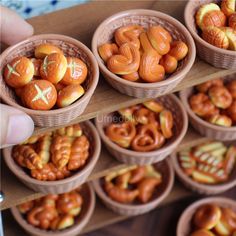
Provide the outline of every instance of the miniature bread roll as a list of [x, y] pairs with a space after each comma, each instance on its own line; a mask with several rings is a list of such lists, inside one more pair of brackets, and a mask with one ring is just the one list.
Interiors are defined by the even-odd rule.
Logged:
[[177, 69], [178, 63], [177, 59], [174, 57], [168, 54], [167, 54], [163, 56], [160, 61], [160, 66], [161, 64], [164, 68], [166, 73], [168, 74], [172, 73]]
[[26, 85], [22, 93], [22, 101], [28, 108], [36, 110], [48, 110], [52, 108], [55, 105], [57, 97], [57, 93], [55, 88], [53, 84], [50, 82], [46, 80], [34, 80]]
[[176, 58], [177, 61], [182, 60], [185, 56], [186, 58], [186, 56], [188, 52], [188, 46], [182, 41], [175, 41], [171, 43], [171, 47], [170, 50], [168, 54]]
[[47, 43], [43, 44], [41, 44], [35, 48], [35, 57], [39, 59], [43, 59], [48, 55], [54, 53], [58, 53], [63, 54], [63, 53], [59, 48], [54, 45]]
[[49, 81], [54, 84], [58, 83], [62, 79], [66, 72], [67, 68], [67, 62], [66, 58], [63, 54], [57, 53], [52, 53], [44, 58], [43, 62], [40, 68], [40, 74], [42, 78]]
[[34, 66], [30, 59], [29, 59], [26, 57], [20, 57], [13, 59], [11, 62], [7, 64], [4, 70], [4, 79], [7, 84], [8, 85], [12, 87], [17, 88], [21, 87], [25, 85], [31, 81], [33, 77], [34, 73]]
[[82, 86], [78, 84], [71, 84], [73, 85], [69, 85], [62, 89], [58, 92], [57, 102], [57, 106], [60, 107], [65, 107], [70, 105], [82, 96], [85, 92]]
[[87, 76], [88, 70], [86, 65], [83, 61], [78, 58], [72, 57], [67, 57], [67, 69], [64, 76], [61, 81], [61, 83], [66, 85], [75, 84], [82, 84], [85, 80]]

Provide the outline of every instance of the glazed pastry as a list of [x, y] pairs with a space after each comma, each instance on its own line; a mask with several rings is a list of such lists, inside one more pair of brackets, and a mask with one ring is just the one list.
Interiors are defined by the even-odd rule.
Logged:
[[221, 211], [219, 207], [217, 205], [213, 204], [205, 204], [207, 205], [203, 205], [197, 209], [196, 213], [194, 215], [193, 220], [194, 224], [196, 227], [209, 230], [215, 227], [221, 217]]
[[137, 167], [137, 165], [131, 165], [133, 166], [124, 167], [126, 168], [119, 169], [116, 171], [111, 172], [105, 176], [104, 180], [107, 182], [111, 182], [112, 181], [117, 177], [131, 171], [136, 169]]
[[236, 99], [236, 80], [233, 80], [229, 82], [226, 87], [227, 87], [227, 88], [231, 95], [233, 99]]
[[154, 100], [149, 100], [151, 101], [144, 102], [143, 105], [152, 111], [157, 113], [161, 112], [164, 108], [162, 104]]
[[34, 66], [30, 59], [29, 59], [25, 57], [19, 57], [12, 60], [12, 61], [5, 66], [4, 73], [4, 79], [5, 81], [10, 87], [17, 88], [21, 87], [27, 84], [32, 80], [34, 73]]
[[67, 62], [67, 69], [65, 73], [63, 79], [62, 77], [61, 83], [66, 85], [75, 84], [82, 84], [85, 80], [87, 76], [88, 70], [86, 65], [83, 61], [78, 58], [74, 57], [68, 57], [66, 58]]
[[213, 79], [215, 80], [211, 80], [201, 84], [197, 85], [196, 88], [199, 92], [203, 93], [207, 93], [210, 88], [214, 86], [216, 86], [220, 87], [224, 85], [222, 80], [220, 79]]
[[64, 215], [60, 217], [59, 216], [53, 220], [52, 221], [50, 225], [50, 229], [55, 230], [62, 230], [72, 226], [73, 224], [74, 226], [75, 220], [74, 222], [74, 217], [70, 215]]
[[130, 43], [124, 43], [126, 44], [122, 44], [119, 49], [119, 54], [111, 56], [108, 60], [107, 62], [107, 66], [110, 71], [116, 74], [123, 75], [130, 74], [138, 71], [139, 66], [140, 62], [140, 53], [137, 47]]
[[[154, 52], [158, 53], [157, 50], [155, 50], [150, 41], [148, 37], [146, 32], [144, 32], [140, 34], [140, 38], [141, 48], [143, 52]], [[159, 55], [159, 60], [161, 57], [161, 55], [157, 54]]]
[[71, 137], [80, 137], [83, 133], [82, 129], [80, 125], [81, 124], [76, 124], [74, 125], [69, 126], [61, 128], [60, 128], [54, 131], [54, 134], [57, 134], [62, 136], [65, 135]]
[[142, 107], [139, 105], [135, 105], [130, 107], [129, 107], [118, 110], [118, 113], [123, 117], [125, 121], [131, 121], [135, 123], [136, 123], [136, 121], [134, 115], [135, 111], [139, 110]]
[[230, 16], [231, 14], [235, 13], [236, 9], [236, 1], [234, 0], [222, 0], [221, 5], [221, 9], [226, 16]]
[[236, 51], [236, 31], [229, 27], [221, 27], [220, 29], [225, 33], [227, 37], [229, 42], [229, 46], [228, 49], [231, 50]]
[[173, 135], [172, 129], [173, 127], [173, 117], [171, 112], [167, 110], [162, 110], [164, 111], [161, 111], [159, 116], [160, 118], [160, 126], [163, 136], [168, 139], [169, 137], [170, 139]]
[[178, 64], [178, 63], [177, 59], [169, 54], [167, 54], [163, 56], [160, 61], [160, 66], [161, 64], [164, 68], [166, 73], [169, 74], [174, 73], [172, 72], [176, 71]]
[[40, 158], [41, 158], [41, 163], [42, 161], [43, 165], [49, 162], [50, 158], [50, 150], [52, 139], [51, 134], [47, 134], [49, 135], [45, 135], [38, 140], [37, 147], [37, 152]]
[[232, 122], [231, 118], [225, 115], [216, 114], [216, 115], [211, 116], [208, 120], [210, 123], [221, 126], [230, 127], [232, 126]]
[[56, 89], [57, 93], [58, 92], [67, 86], [65, 85], [60, 82], [56, 84], [54, 84], [54, 85]]
[[182, 41], [174, 41], [171, 43], [170, 50], [168, 53], [168, 55], [172, 56], [172, 57], [176, 58], [177, 61], [179, 61], [185, 58], [188, 52], [188, 48], [186, 44]]
[[222, 27], [226, 25], [226, 17], [222, 11], [218, 10], [213, 10], [208, 12], [207, 12], [204, 16], [201, 23], [200, 27], [202, 30], [207, 27], [209, 26]]
[[134, 117], [136, 121], [137, 122], [141, 124], [154, 124], [158, 127], [159, 125], [157, 121], [156, 120], [155, 114], [154, 112], [149, 110], [150, 109], [143, 108], [141, 108], [137, 110], [134, 113]]
[[147, 171], [146, 166], [140, 166], [135, 169], [130, 171], [131, 175], [128, 182], [130, 184], [135, 184], [139, 182], [145, 177], [146, 171]]
[[121, 124], [112, 124], [107, 127], [106, 126], [105, 132], [109, 139], [117, 144], [122, 147], [126, 148], [130, 146], [132, 140], [135, 136], [136, 134], [136, 130], [135, 126], [132, 121], [128, 121]]
[[230, 27], [234, 30], [236, 31], [236, 13], [232, 13], [234, 14], [231, 14], [228, 20], [229, 24], [229, 28]]
[[138, 72], [134, 72], [129, 74], [123, 75], [122, 74], [122, 78], [126, 80], [134, 82], [140, 80], [141, 79]]
[[57, 106], [62, 108], [70, 105], [81, 97], [85, 92], [84, 88], [81, 85], [77, 84], [71, 84], [62, 89], [58, 92], [57, 102]]
[[98, 51], [100, 56], [105, 63], [106, 63], [109, 58], [114, 55], [118, 54], [119, 49], [118, 48], [116, 44], [114, 43], [105, 43], [98, 47]]
[[232, 105], [231, 103], [230, 107], [227, 108], [226, 112], [227, 114], [235, 124], [236, 122], [236, 98], [234, 101], [233, 99]]
[[32, 201], [28, 201], [30, 202], [25, 202], [17, 206], [17, 207], [21, 214], [25, 214], [31, 210], [34, 206], [34, 202]]
[[196, 162], [192, 155], [191, 156], [191, 152], [187, 150], [184, 150], [178, 153], [180, 154], [178, 156], [180, 165], [184, 172], [189, 176], [191, 176], [196, 167]]
[[139, 36], [144, 30], [142, 26], [138, 25], [130, 25], [126, 26], [123, 26], [116, 30], [114, 36], [115, 40], [119, 47], [126, 43], [131, 43], [136, 47], [139, 49], [140, 45]]
[[54, 84], [55, 84], [61, 81], [64, 76], [67, 70], [67, 60], [65, 56], [63, 54], [59, 53], [53, 53], [49, 55], [48, 55], [44, 58], [43, 62], [40, 68], [40, 74], [42, 78], [43, 79], [47, 80]]
[[47, 56], [53, 53], [56, 53], [63, 54], [63, 53], [59, 48], [52, 44], [46, 43], [45, 44], [41, 44], [36, 47], [35, 50], [35, 57], [39, 59], [43, 59]]
[[22, 99], [23, 104], [25, 104], [28, 108], [36, 110], [48, 110], [52, 108], [55, 105], [57, 97], [57, 93], [55, 88], [54, 85], [50, 82], [46, 80], [34, 80], [26, 85], [23, 90], [21, 99]]
[[229, 45], [229, 40], [225, 32], [221, 30], [221, 29], [214, 26], [210, 26], [203, 29], [202, 38], [207, 42], [219, 48], [226, 49], [228, 49]]
[[197, 230], [190, 234], [192, 235], [189, 236], [215, 236], [215, 234], [208, 230], [204, 229], [200, 229], [198, 230]]
[[235, 168], [236, 158], [236, 147], [234, 146], [230, 146], [227, 151], [225, 155], [224, 167], [223, 165], [223, 167], [226, 173], [229, 174], [232, 172], [233, 168]]
[[34, 76], [38, 76], [36, 77], [40, 76], [40, 68], [43, 61], [40, 59], [32, 58], [30, 59], [34, 66]]

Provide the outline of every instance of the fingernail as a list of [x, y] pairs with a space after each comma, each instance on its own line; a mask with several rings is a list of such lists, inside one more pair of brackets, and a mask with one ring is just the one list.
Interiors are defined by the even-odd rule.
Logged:
[[11, 145], [17, 144], [22, 142], [32, 135], [34, 128], [34, 124], [30, 116], [23, 114], [16, 114], [9, 117], [7, 134], [6, 139], [6, 144]]

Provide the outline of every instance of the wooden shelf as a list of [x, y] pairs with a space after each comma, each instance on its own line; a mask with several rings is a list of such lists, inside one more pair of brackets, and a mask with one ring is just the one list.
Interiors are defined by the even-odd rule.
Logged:
[[[82, 233], [87, 233], [117, 222], [130, 218], [126, 216], [118, 215], [105, 207], [99, 199], [97, 199], [95, 210], [90, 221], [84, 229]], [[25, 235], [25, 233], [21, 227], [16, 223], [15, 224], [14, 219], [9, 210], [5, 211], [3, 211], [3, 215], [4, 233], [5, 236], [12, 236]], [[181, 184], [177, 183], [176, 183], [173, 189], [170, 194], [159, 206], [163, 206], [192, 195], [192, 193], [181, 186]], [[14, 222], [14, 227], [12, 227], [12, 226]]]
[[[0, 205], [0, 209], [3, 210], [19, 204], [29, 200], [35, 199], [42, 196], [44, 194], [35, 192], [27, 187], [16, 178], [14, 174], [10, 172], [10, 171], [5, 165], [2, 161], [2, 184], [1, 188], [5, 195], [5, 199]], [[122, 168], [126, 165], [119, 162], [110, 155], [107, 150], [103, 147], [99, 160], [96, 165], [90, 176], [89, 175], [88, 181], [102, 177], [112, 171]], [[178, 148], [180, 151], [180, 149], [196, 145], [204, 142], [208, 140], [208, 139], [199, 135], [191, 129], [189, 129], [187, 134]]]

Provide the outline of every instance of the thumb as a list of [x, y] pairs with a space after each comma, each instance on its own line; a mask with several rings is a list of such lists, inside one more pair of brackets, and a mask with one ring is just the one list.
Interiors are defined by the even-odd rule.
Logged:
[[32, 135], [34, 129], [34, 125], [33, 121], [30, 116], [21, 111], [9, 106], [2, 104], [0, 104], [0, 111], [1, 115], [0, 126], [0, 146], [1, 148], [17, 144], [22, 142]]

